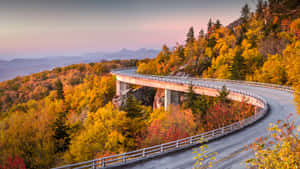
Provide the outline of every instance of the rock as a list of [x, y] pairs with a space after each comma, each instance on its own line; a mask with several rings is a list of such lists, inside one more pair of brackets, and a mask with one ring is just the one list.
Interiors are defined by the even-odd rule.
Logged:
[[154, 99], [154, 95], [155, 97], [156, 90], [155, 88], [145, 87], [139, 87], [141, 88], [134, 89], [128, 92], [128, 94], [130, 94], [139, 101], [140, 101], [142, 105], [148, 106], [152, 106]]
[[130, 95], [131, 95], [136, 99], [141, 102], [142, 105], [148, 106], [152, 106], [154, 100], [155, 92], [156, 94], [156, 89], [148, 87], [139, 87], [141, 88], [131, 89], [130, 89], [124, 92], [127, 94], [120, 96], [115, 96], [112, 101], [113, 105], [119, 107], [123, 106], [126, 102], [127, 97]]
[[164, 89], [157, 89], [154, 99], [153, 103], [153, 107], [154, 109], [156, 108], [160, 108], [164, 106], [164, 98], [165, 94]]

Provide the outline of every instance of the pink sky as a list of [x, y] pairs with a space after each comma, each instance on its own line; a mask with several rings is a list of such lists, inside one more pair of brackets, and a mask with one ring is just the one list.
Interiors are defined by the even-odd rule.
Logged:
[[185, 5], [190, 0], [183, 2], [178, 0], [172, 1], [168, 0], [164, 3], [140, 3], [140, 1], [131, 0], [123, 4], [105, 3], [93, 4], [91, 0], [87, 0], [87, 4], [81, 1], [76, 4], [70, 4], [66, 3], [58, 4], [39, 4], [33, 3], [30, 5], [15, 3], [5, 3], [0, 8], [0, 45], [0, 59], [10, 59], [14, 57], [42, 57], [52, 55], [79, 55], [86, 52], [105, 51], [114, 51], [123, 48], [133, 49], [144, 48], [154, 48], [158, 49], [164, 44], [172, 46], [178, 42], [184, 42], [186, 33], [190, 26], [194, 26], [196, 35], [201, 28], [205, 29], [209, 18], [216, 19], [220, 19], [222, 23], [226, 25], [239, 17], [241, 7], [246, 1], [232, 0], [223, 5], [224, 1], [210, 0], [197, 1], [191, 0], [191, 4]]

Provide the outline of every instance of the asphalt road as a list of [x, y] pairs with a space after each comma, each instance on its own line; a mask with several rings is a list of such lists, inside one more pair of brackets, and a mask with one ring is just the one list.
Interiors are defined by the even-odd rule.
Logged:
[[[207, 143], [210, 152], [219, 152], [216, 156], [217, 161], [212, 168], [217, 169], [233, 169], [246, 168], [244, 161], [252, 157], [253, 153], [250, 151], [244, 151], [243, 148], [247, 145], [255, 141], [255, 139], [261, 136], [266, 136], [268, 132], [266, 127], [269, 127], [269, 123], [276, 123], [276, 121], [280, 119], [282, 120], [286, 119], [289, 114], [292, 113], [292, 118], [296, 119], [296, 124], [300, 124], [299, 118], [297, 118], [296, 108], [294, 104], [294, 97], [291, 93], [275, 89], [252, 86], [243, 85], [227, 83], [223, 82], [208, 82], [217, 85], [221, 85], [225, 84], [229, 88], [247, 90], [257, 94], [263, 97], [267, 100], [270, 107], [270, 110], [267, 116], [253, 125], [250, 126], [240, 131], [224, 137], [220, 139]], [[192, 152], [192, 148], [155, 158], [150, 160], [140, 162], [126, 166], [118, 167], [124, 169], [189, 169], [193, 168], [194, 162], [193, 157], [195, 156]]]

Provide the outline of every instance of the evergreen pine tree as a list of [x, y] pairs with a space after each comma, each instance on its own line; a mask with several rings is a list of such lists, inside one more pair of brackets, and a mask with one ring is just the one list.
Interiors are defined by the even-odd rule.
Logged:
[[210, 31], [212, 27], [213, 23], [210, 17], [207, 27], [207, 32], [211, 32]]
[[65, 112], [61, 112], [56, 120], [53, 125], [54, 134], [53, 137], [55, 140], [55, 145], [56, 153], [60, 152], [64, 152], [67, 150], [70, 143], [71, 137], [70, 139], [70, 134], [68, 133], [70, 129], [65, 123]]
[[233, 61], [231, 75], [231, 79], [234, 80], [244, 80], [245, 76], [245, 72], [244, 67], [245, 69], [244, 59], [242, 55], [242, 51], [240, 50], [238, 50], [234, 56]]
[[195, 106], [197, 107], [197, 112], [195, 113], [199, 113], [202, 120], [204, 118], [206, 114], [208, 109], [209, 109], [210, 105], [206, 97], [207, 96], [202, 95], [198, 95], [200, 96], [197, 96], [197, 98], [195, 102]]
[[126, 100], [126, 101], [125, 105], [121, 108], [123, 111], [127, 112], [127, 117], [134, 118], [141, 117], [142, 115], [142, 109], [141, 109], [139, 101], [135, 99], [132, 95], [129, 95]]
[[199, 33], [199, 39], [204, 38], [204, 30], [202, 28]]
[[63, 85], [61, 81], [59, 80], [61, 79], [58, 79], [55, 84], [57, 93], [57, 97], [56, 95], [57, 99], [62, 99], [63, 101], [64, 98]]
[[217, 101], [219, 101], [223, 103], [229, 103], [229, 99], [227, 97], [229, 94], [230, 93], [227, 89], [225, 85], [223, 86], [222, 87], [221, 91], [219, 91], [219, 96], [217, 96]]
[[249, 4], [245, 4], [242, 8], [241, 13], [241, 18], [245, 21], [243, 22], [247, 21], [247, 20], [249, 17], [250, 13], [250, 9], [248, 5]]
[[256, 5], [256, 13], [259, 18], [263, 18], [264, 16], [264, 4], [263, 0], [258, 0], [257, 4]]
[[208, 39], [208, 41], [207, 46], [213, 48], [217, 43], [217, 39], [214, 37], [212, 37]]
[[188, 93], [186, 94], [185, 107], [186, 108], [190, 108], [194, 114], [195, 112], [196, 114], [196, 107], [195, 102], [197, 99], [197, 97], [193, 90], [193, 87], [192, 82], [189, 86]]
[[190, 27], [189, 32], [188, 30], [186, 42], [188, 44], [192, 44], [193, 43], [195, 39], [194, 35], [194, 31], [193, 27]]
[[221, 25], [219, 18], [216, 22], [215, 27], [215, 29], [219, 29], [221, 26]]

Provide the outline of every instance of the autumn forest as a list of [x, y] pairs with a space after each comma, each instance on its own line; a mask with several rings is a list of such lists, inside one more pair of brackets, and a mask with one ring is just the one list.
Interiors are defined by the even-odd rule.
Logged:
[[[170, 75], [253, 81], [290, 86], [300, 93], [300, 2], [293, 0], [270, 0], [266, 1], [258, 0], [255, 9], [251, 9], [247, 4], [242, 7], [240, 18], [228, 25], [223, 25], [220, 20], [209, 20], [207, 30], [197, 30], [192, 27], [187, 31], [185, 43], [170, 47], [164, 45], [155, 59], [105, 61], [97, 63], [79, 64], [55, 68], [50, 71], [46, 71], [12, 79], [0, 83], [0, 169], [27, 168], [49, 168], [125, 152], [175, 140], [221, 127], [251, 116], [256, 108], [249, 104], [232, 101], [227, 99], [228, 92], [225, 86], [219, 92], [219, 96], [213, 97], [195, 94], [191, 85], [188, 93], [182, 94], [184, 100], [178, 105], [172, 105], [167, 112], [163, 107], [155, 107], [153, 103], [154, 95], [158, 95], [159, 90], [155, 89], [151, 99], [145, 103], [129, 93], [123, 106], [116, 105], [114, 101], [116, 93], [116, 78], [109, 73], [113, 69], [129, 67], [137, 67], [137, 73], [159, 75]], [[292, 146], [287, 150], [295, 159], [299, 154], [293, 152], [299, 151], [299, 138], [287, 135], [281, 141], [288, 145], [298, 145], [294, 150]], [[295, 102], [300, 114], [300, 95], [295, 94]], [[263, 152], [275, 155], [283, 150], [279, 147], [278, 151], [267, 150]], [[132, 90], [141, 88], [141, 86], [131, 86]], [[251, 164], [262, 167], [252, 159]], [[290, 165], [299, 165], [299, 161]]]

